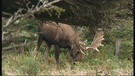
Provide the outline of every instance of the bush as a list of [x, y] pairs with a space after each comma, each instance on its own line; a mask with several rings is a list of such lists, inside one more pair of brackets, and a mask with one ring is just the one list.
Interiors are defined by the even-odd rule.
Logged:
[[20, 66], [20, 72], [21, 70], [22, 74], [33, 75], [37, 75], [37, 73], [38, 73], [40, 69], [39, 68], [39, 62], [35, 61], [36, 60], [32, 57], [25, 57], [22, 61], [21, 63], [23, 64]]

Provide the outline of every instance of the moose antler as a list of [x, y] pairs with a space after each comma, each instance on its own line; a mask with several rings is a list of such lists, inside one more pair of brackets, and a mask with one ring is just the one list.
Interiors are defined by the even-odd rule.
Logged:
[[100, 43], [104, 40], [103, 36], [104, 38], [104, 30], [103, 32], [102, 28], [99, 28], [96, 32], [96, 33], [92, 42], [89, 46], [85, 47], [85, 46], [87, 42], [86, 39], [84, 42], [80, 41], [79, 40], [80, 48], [80, 52], [85, 55], [84, 51], [82, 50], [86, 50], [93, 49], [99, 52], [98, 47], [100, 46], [104, 46], [104, 45]]
[[102, 40], [104, 40], [103, 35], [104, 37], [104, 33], [102, 29], [100, 27], [96, 32], [95, 36], [91, 44], [87, 47], [86, 46], [86, 50], [91, 49], [93, 49], [99, 52], [98, 48], [99, 46], [103, 46], [105, 45], [101, 44]]

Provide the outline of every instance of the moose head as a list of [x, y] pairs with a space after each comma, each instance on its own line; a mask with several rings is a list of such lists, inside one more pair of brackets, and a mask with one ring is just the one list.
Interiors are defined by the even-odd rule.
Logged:
[[[91, 44], [87, 46], [86, 47], [86, 43], [85, 41], [81, 41], [79, 35], [78, 36], [76, 29], [71, 26], [66, 24], [60, 23], [58, 23], [58, 24], [54, 22], [48, 21], [49, 22], [41, 23], [41, 25], [39, 27], [39, 34], [38, 41], [37, 45], [35, 49], [35, 56], [36, 58], [37, 52], [39, 49], [39, 48], [43, 41], [47, 42], [46, 43], [45, 57], [48, 57], [48, 55], [51, 45], [54, 45], [55, 47], [55, 56], [56, 62], [57, 64], [59, 62], [59, 58], [60, 48], [69, 48], [71, 57], [72, 57], [74, 63], [74, 61], [82, 61], [83, 57], [84, 56], [86, 51], [93, 49], [99, 52], [98, 48], [99, 46], [103, 46], [104, 45], [100, 43], [104, 40], [103, 35], [104, 37], [104, 33], [102, 29], [98, 29], [96, 32], [95, 36]], [[45, 61], [47, 62], [48, 60], [46, 59]]]
[[[77, 53], [74, 53], [75, 62], [76, 61], [82, 62], [80, 61], [82, 61], [84, 56], [86, 52], [92, 50], [96, 50], [98, 53], [99, 51], [98, 47], [100, 46], [104, 46], [102, 43], [103, 39], [104, 40], [103, 36], [104, 38], [104, 30], [103, 32], [102, 28], [98, 28], [98, 29], [95, 34], [95, 35], [91, 44], [87, 46], [86, 45], [87, 42], [79, 40], [79, 42], [78, 43], [74, 42], [76, 44], [76, 48], [77, 46], [79, 50], [80, 51], [72, 51]], [[76, 49], [74, 46], [74, 50]], [[78, 44], [79, 44], [80, 45], [78, 45]]]

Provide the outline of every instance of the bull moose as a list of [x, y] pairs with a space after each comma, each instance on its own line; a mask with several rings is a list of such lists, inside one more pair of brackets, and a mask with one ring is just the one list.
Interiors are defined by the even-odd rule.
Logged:
[[35, 52], [35, 58], [37, 55], [37, 51], [38, 53], [39, 48], [43, 41], [47, 42], [46, 43], [46, 49], [44, 55], [45, 53], [45, 59], [47, 63], [48, 59], [47, 61], [48, 57], [48, 54], [52, 44], [53, 46], [54, 44], [55, 50], [55, 55], [56, 63], [59, 63], [59, 58], [60, 48], [68, 48], [70, 53], [70, 57], [71, 56], [73, 60], [73, 64], [76, 61], [82, 61], [83, 57], [85, 54], [84, 52], [89, 49], [94, 49], [98, 51], [100, 51], [96, 48], [99, 46], [104, 46], [101, 43], [103, 39], [104, 41], [103, 35], [104, 37], [104, 33], [102, 29], [98, 29], [98, 31], [97, 31], [92, 43], [86, 47], [84, 42], [80, 39], [79, 35], [76, 30], [76, 29], [69, 25], [61, 23], [58, 23], [50, 21], [45, 21], [47, 22], [41, 23], [41, 25], [39, 27], [39, 33], [38, 42], [34, 50]]

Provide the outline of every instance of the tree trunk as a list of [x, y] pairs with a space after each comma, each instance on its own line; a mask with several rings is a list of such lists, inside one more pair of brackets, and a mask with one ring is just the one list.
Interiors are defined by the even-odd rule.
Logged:
[[116, 47], [115, 56], [118, 57], [119, 57], [120, 53], [121, 41], [122, 40], [118, 38], [117, 40], [116, 38], [116, 42], [115, 45], [116, 43]]

